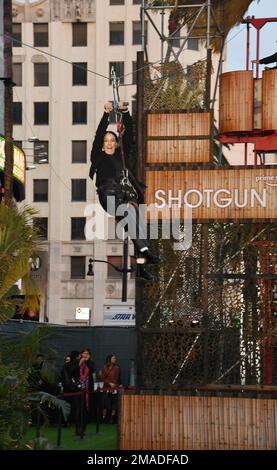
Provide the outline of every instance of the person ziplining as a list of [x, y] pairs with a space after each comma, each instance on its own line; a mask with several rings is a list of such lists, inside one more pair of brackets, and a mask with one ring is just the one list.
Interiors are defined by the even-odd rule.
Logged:
[[[147, 239], [147, 234], [140, 220], [138, 204], [143, 201], [143, 194], [138, 183], [134, 178], [130, 179], [130, 173], [126, 166], [130, 153], [133, 141], [132, 124], [132, 119], [128, 109], [128, 104], [114, 98], [114, 102], [107, 101], [104, 106], [104, 113], [99, 123], [93, 143], [91, 153], [91, 165], [89, 175], [92, 180], [96, 173], [96, 185], [99, 201], [104, 210], [120, 221], [123, 217], [116, 214], [119, 207], [125, 205], [128, 212], [128, 232], [132, 234], [131, 236], [135, 249], [136, 258], [144, 258], [144, 264], [138, 265], [137, 276], [150, 281], [158, 279], [155, 276], [145, 269], [145, 264], [158, 264], [160, 259], [151, 252]], [[116, 113], [116, 119], [118, 136], [114, 131], [107, 130], [109, 123], [109, 116], [112, 111]], [[118, 87], [115, 82], [117, 79], [112, 75], [114, 88]]]

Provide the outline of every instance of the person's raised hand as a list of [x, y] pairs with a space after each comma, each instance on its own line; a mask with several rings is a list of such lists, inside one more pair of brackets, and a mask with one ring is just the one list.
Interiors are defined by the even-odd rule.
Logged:
[[128, 111], [128, 108], [129, 102], [123, 101], [120, 100], [118, 103], [118, 109], [121, 111]]
[[113, 110], [113, 103], [109, 101], [105, 103], [104, 108], [105, 112], [108, 113], [112, 112]]

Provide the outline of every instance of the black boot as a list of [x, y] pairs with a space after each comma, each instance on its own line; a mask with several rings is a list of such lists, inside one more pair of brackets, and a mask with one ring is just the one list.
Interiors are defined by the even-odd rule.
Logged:
[[138, 265], [137, 273], [137, 277], [144, 279], [148, 281], [157, 281], [159, 280], [158, 276], [153, 275], [153, 274], [146, 270], [146, 268], [142, 265]]
[[146, 264], [159, 264], [160, 262], [160, 261], [159, 257], [155, 255], [148, 250], [147, 249], [144, 253], [143, 251], [143, 256], [144, 256], [146, 260]]

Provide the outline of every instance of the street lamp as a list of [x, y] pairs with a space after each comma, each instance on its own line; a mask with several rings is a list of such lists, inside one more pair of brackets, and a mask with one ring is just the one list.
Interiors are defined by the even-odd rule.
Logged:
[[123, 267], [119, 267], [108, 261], [104, 260], [100, 260], [92, 258], [90, 258], [89, 261], [87, 276], [94, 276], [94, 263], [97, 262], [104, 263], [109, 265], [114, 269], [119, 272], [123, 274], [122, 285], [122, 302], [126, 302], [127, 298], [127, 274], [134, 271], [134, 269], [131, 265], [131, 267], [125, 267], [125, 261]]
[[88, 269], [87, 276], [94, 276], [94, 269], [93, 264], [96, 262], [104, 263], [109, 265], [113, 267], [116, 271], [123, 273], [129, 273], [134, 271], [134, 269], [131, 265], [129, 268], [119, 267], [108, 261], [104, 260], [100, 260], [92, 258], [89, 259], [89, 264]]

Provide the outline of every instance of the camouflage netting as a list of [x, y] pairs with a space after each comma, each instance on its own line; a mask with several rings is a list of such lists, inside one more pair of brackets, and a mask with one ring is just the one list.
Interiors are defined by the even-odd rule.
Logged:
[[[276, 239], [276, 225], [234, 224], [223, 224], [215, 223], [208, 226], [208, 281], [205, 288], [204, 264], [205, 262], [203, 225], [197, 224], [193, 225], [192, 247], [185, 251], [174, 251], [171, 240], [160, 240], [155, 242], [163, 260], [159, 269], [160, 282], [145, 284], [142, 293], [137, 299], [137, 303], [141, 364], [148, 364], [141, 369], [141, 385], [148, 387], [161, 387], [194, 385], [215, 383], [220, 384], [277, 384], [276, 363], [277, 306], [277, 281], [268, 277], [277, 272], [277, 242], [266, 242]], [[221, 276], [224, 273], [234, 273], [232, 280]], [[268, 278], [262, 278], [260, 274], [267, 274]]]
[[194, 110], [203, 108], [205, 86], [206, 68], [206, 60], [195, 62], [184, 70], [179, 62], [167, 62], [161, 65], [151, 65], [145, 70], [144, 85], [144, 101], [145, 109], [153, 111], [158, 110], [195, 109]]

